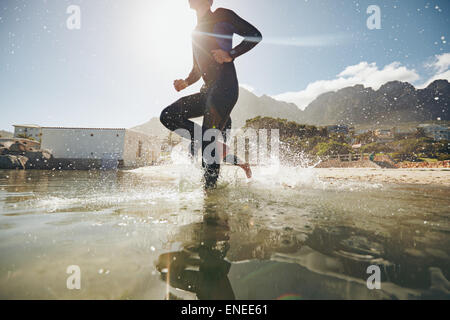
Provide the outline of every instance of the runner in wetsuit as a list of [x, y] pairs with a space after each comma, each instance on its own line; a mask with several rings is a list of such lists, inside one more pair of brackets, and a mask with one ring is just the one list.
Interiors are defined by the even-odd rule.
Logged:
[[[200, 130], [202, 137], [207, 129], [217, 129], [223, 131], [231, 127], [231, 120], [230, 115], [238, 99], [239, 87], [234, 63], [235, 59], [255, 47], [262, 39], [261, 33], [253, 26], [241, 18], [231, 10], [220, 8], [213, 12], [211, 10], [212, 0], [189, 0], [191, 8], [197, 11], [198, 23], [193, 33], [192, 39], [193, 55], [193, 68], [186, 80], [175, 80], [174, 85], [177, 91], [182, 90], [203, 78], [204, 84], [199, 93], [181, 98], [177, 101], [162, 111], [160, 119], [162, 124], [170, 130], [185, 129], [190, 134], [189, 138], [192, 139], [192, 150], [201, 143], [203, 159], [202, 164], [205, 171], [204, 175], [206, 188], [215, 187], [220, 169], [220, 163], [212, 163], [205, 162], [205, 148], [212, 142], [195, 140], [195, 130]], [[234, 156], [227, 155], [227, 147], [222, 145], [223, 149], [223, 159], [244, 169], [248, 177], [252, 177], [249, 165], [243, 163]], [[232, 48], [233, 33], [245, 38], [237, 47]], [[204, 116], [202, 129], [194, 127], [199, 126], [188, 119]], [[215, 156], [214, 151], [211, 156]]]

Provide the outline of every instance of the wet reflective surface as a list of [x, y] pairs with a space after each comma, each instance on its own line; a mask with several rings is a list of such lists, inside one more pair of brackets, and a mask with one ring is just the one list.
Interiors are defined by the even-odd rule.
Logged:
[[[246, 181], [238, 168], [226, 167], [218, 189], [205, 194], [200, 183], [201, 171], [190, 164], [145, 168], [130, 171], [102, 172], [0, 171], [0, 299], [51, 299], [410, 299], [449, 298], [450, 256], [450, 187], [417, 186], [353, 182], [321, 181], [312, 169], [257, 168], [252, 182]], [[68, 290], [66, 268], [72, 265], [80, 266], [81, 273], [81, 290]], [[381, 270], [381, 290], [369, 290], [366, 284], [369, 265], [378, 265]]]

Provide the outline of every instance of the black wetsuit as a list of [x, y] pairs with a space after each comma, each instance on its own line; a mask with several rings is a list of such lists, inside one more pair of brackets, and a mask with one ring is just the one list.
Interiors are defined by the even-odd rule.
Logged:
[[[184, 97], [180, 99], [162, 111], [160, 119], [163, 125], [172, 131], [179, 129], [184, 129], [188, 131], [194, 144], [201, 141], [194, 141], [196, 124], [188, 119], [204, 116], [202, 129], [198, 128], [202, 134], [209, 129], [217, 129], [222, 131], [231, 127], [230, 115], [238, 99], [239, 87], [234, 63], [234, 59], [249, 51], [262, 40], [262, 35], [255, 27], [241, 18], [231, 10], [220, 8], [213, 12], [209, 11], [199, 20], [192, 37], [193, 57], [194, 66], [186, 81], [190, 85], [203, 78], [205, 84], [201, 88], [200, 93]], [[220, 163], [206, 164], [203, 157], [203, 166], [205, 170], [205, 181], [206, 187], [212, 187], [216, 184], [220, 169]], [[233, 60], [232, 62], [220, 64], [215, 60], [211, 50], [221, 49], [229, 53]], [[243, 41], [233, 49], [232, 45], [233, 33], [244, 37]], [[202, 155], [206, 147], [211, 141], [202, 141]]]

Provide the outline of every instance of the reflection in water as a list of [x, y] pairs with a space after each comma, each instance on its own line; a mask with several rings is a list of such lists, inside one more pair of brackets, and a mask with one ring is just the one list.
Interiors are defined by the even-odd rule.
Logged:
[[[234, 300], [235, 296], [228, 275], [232, 264], [228, 259], [244, 261], [253, 259], [268, 260], [274, 252], [295, 253], [299, 248], [300, 242], [291, 233], [292, 229], [288, 228], [280, 232], [275, 232], [255, 227], [251, 214], [234, 211], [231, 221], [227, 210], [232, 207], [232, 194], [226, 189], [207, 191], [204, 198], [203, 213], [203, 221], [181, 227], [177, 233], [171, 237], [170, 243], [181, 243], [182, 250], [174, 252], [165, 253], [159, 256], [156, 267], [161, 274], [161, 279], [174, 288], [195, 293], [197, 298], [201, 300]], [[168, 289], [165, 299], [181, 299]], [[233, 232], [234, 251], [228, 255], [230, 248], [230, 236]], [[256, 276], [257, 272], [250, 272], [249, 277]], [[233, 230], [229, 227], [231, 223]]]
[[[190, 170], [190, 163], [188, 168], [181, 166], [146, 168], [132, 171], [98, 172], [0, 171], [0, 298], [145, 299], [324, 299], [405, 299], [450, 298], [450, 250], [449, 188], [428, 186], [373, 185], [360, 182], [322, 182], [309, 170], [284, 169], [276, 171], [256, 170], [254, 180], [250, 183], [239, 179], [233, 168], [225, 168], [219, 189], [204, 193], [200, 182], [201, 170]], [[75, 292], [66, 290], [66, 267], [73, 264], [79, 265], [83, 273], [82, 290]], [[381, 266], [382, 290], [368, 290], [366, 268], [371, 265]]]
[[[183, 243], [183, 250], [176, 252], [165, 253], [159, 256], [156, 266], [159, 272], [161, 272], [161, 278], [169, 285], [176, 288], [196, 293], [198, 299], [205, 300], [234, 300], [235, 298], [228, 276], [231, 265], [225, 258], [229, 248], [229, 228], [227, 222], [227, 217], [221, 217], [206, 204], [205, 207], [205, 214], [203, 222], [190, 225], [189, 228], [192, 235], [191, 241]], [[175, 299], [178, 297], [168, 294], [165, 299]], [[186, 228], [182, 228], [182, 232], [187, 232]]]

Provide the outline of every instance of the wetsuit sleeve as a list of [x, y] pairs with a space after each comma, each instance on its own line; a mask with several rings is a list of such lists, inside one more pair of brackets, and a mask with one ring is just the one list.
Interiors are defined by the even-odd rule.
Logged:
[[262, 41], [262, 35], [258, 29], [251, 24], [240, 17], [232, 10], [225, 9], [228, 22], [232, 24], [234, 28], [234, 33], [235, 33], [245, 38], [243, 41], [233, 49], [230, 52], [230, 56], [234, 59], [244, 54], [254, 48], [258, 43]]
[[189, 75], [185, 80], [188, 84], [189, 85], [191, 85], [197, 82], [201, 77], [201, 73], [196, 60], [194, 55], [193, 57], [193, 66], [192, 70]]

